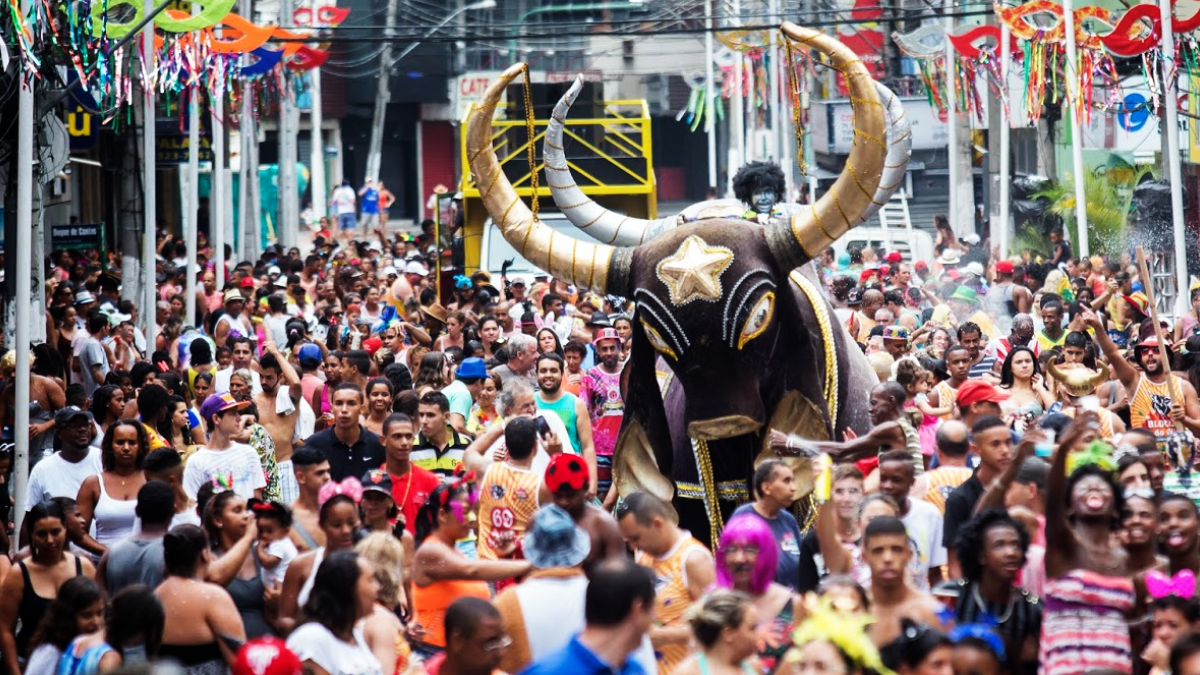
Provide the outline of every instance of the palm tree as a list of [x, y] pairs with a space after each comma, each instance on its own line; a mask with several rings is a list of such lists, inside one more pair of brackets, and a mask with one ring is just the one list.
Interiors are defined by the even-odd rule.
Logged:
[[[1088, 223], [1089, 251], [1099, 254], [1117, 254], [1124, 248], [1126, 223], [1128, 215], [1130, 197], [1122, 195], [1121, 185], [1114, 184], [1106, 174], [1086, 170], [1083, 174], [1085, 206]], [[1063, 222], [1071, 241], [1079, 242], [1076, 220], [1075, 175], [1065, 173], [1062, 181], [1050, 185], [1032, 196], [1048, 198], [1051, 203], [1047, 213], [1059, 216]]]

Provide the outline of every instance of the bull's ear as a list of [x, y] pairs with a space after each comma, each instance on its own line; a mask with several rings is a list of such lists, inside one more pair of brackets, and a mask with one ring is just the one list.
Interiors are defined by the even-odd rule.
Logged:
[[[771, 415], [769, 424], [763, 429], [768, 430], [778, 430], [786, 434], [795, 434], [803, 438], [821, 441], [829, 440], [828, 426], [824, 406], [810, 400], [797, 391], [791, 390], [785, 392]], [[792, 470], [795, 478], [797, 499], [805, 497], [813, 491], [816, 470], [812, 457], [787, 457], [782, 459]], [[769, 446], [769, 433], [764, 433], [761, 451], [754, 461], [755, 466], [768, 459], [778, 459], [777, 455]]]
[[614, 449], [614, 470], [618, 493], [622, 496], [639, 490], [648, 492], [668, 502], [674, 497], [674, 483], [671, 478], [673, 467], [673, 445], [658, 378], [657, 354], [640, 329], [635, 329], [631, 337], [634, 341], [631, 357], [622, 374], [623, 397], [625, 409], [621, 431]]

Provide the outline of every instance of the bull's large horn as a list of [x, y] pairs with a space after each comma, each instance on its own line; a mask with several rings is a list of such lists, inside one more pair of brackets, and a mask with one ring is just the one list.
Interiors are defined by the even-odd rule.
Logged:
[[[884, 107], [887, 126], [886, 136], [887, 154], [879, 183], [872, 201], [855, 225], [863, 224], [878, 212], [904, 183], [908, 164], [912, 153], [912, 137], [911, 122], [907, 116], [901, 100], [891, 90], [880, 83], [876, 82], [875, 87]], [[784, 213], [790, 217], [811, 208], [807, 205], [790, 203], [783, 206]]]
[[596, 203], [579, 188], [566, 160], [564, 148], [564, 126], [566, 115], [583, 87], [583, 77], [577, 76], [576, 80], [556, 105], [547, 126], [543, 146], [543, 152], [547, 183], [556, 204], [570, 222], [598, 240], [617, 245], [637, 245], [676, 225], [677, 217], [667, 217], [649, 220], [620, 215]]
[[881, 181], [888, 151], [885, 137], [887, 126], [883, 105], [868, 71], [857, 54], [833, 37], [786, 21], [781, 28], [785, 36], [804, 44], [829, 57], [830, 66], [842, 74], [848, 86], [854, 111], [853, 122], [854, 143], [843, 171], [829, 191], [809, 208], [793, 215], [787, 225], [774, 227], [768, 234], [768, 241], [780, 267], [786, 269], [798, 267], [813, 258], [825, 248], [860, 222], [863, 215], [872, 204]]
[[502, 73], [488, 88], [482, 101], [472, 108], [467, 129], [467, 149], [470, 168], [487, 210], [506, 240], [523, 256], [553, 276], [601, 293], [612, 292], [623, 293], [627, 280], [631, 257], [631, 250], [586, 242], [558, 233], [533, 217], [532, 213], [516, 192], [500, 166], [493, 146], [491, 119], [501, 94], [513, 79], [524, 70], [525, 64], [515, 64]]

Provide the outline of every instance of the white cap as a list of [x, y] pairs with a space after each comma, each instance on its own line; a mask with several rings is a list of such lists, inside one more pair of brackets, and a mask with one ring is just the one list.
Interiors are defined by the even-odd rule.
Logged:
[[268, 276], [272, 274], [278, 275], [282, 275], [281, 269], [277, 266], [273, 265], [268, 268], [267, 273]]
[[274, 280], [273, 285], [279, 288], [288, 288], [288, 283], [287, 278], [283, 276], [280, 276]]
[[393, 266], [388, 266], [381, 269], [380, 274], [385, 277], [394, 275], [398, 276], [398, 270]]
[[972, 232], [961, 238], [962, 241], [973, 246], [979, 245], [981, 240], [977, 233]]
[[428, 268], [420, 262], [415, 260], [407, 263], [405, 267], [405, 274], [414, 274], [420, 276], [427, 276], [429, 272]]
[[984, 277], [984, 270], [982, 264], [977, 261], [968, 264], [960, 268], [960, 272], [980, 277]]

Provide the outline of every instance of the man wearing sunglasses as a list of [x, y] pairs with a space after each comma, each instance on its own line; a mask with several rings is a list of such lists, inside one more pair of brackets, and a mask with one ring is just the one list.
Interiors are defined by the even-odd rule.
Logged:
[[1160, 346], [1151, 323], [1146, 324], [1134, 349], [1134, 363], [1127, 362], [1118, 347], [1105, 331], [1098, 317], [1092, 311], [1086, 311], [1081, 315], [1088, 326], [1094, 329], [1096, 339], [1119, 380], [1130, 394], [1131, 428], [1149, 430], [1155, 434], [1160, 450], [1165, 451], [1178, 422], [1194, 435], [1200, 435], [1200, 403], [1195, 389], [1187, 380], [1171, 374], [1169, 362], [1164, 362], [1162, 357], [1163, 349], [1169, 359], [1171, 352], [1170, 345]]

